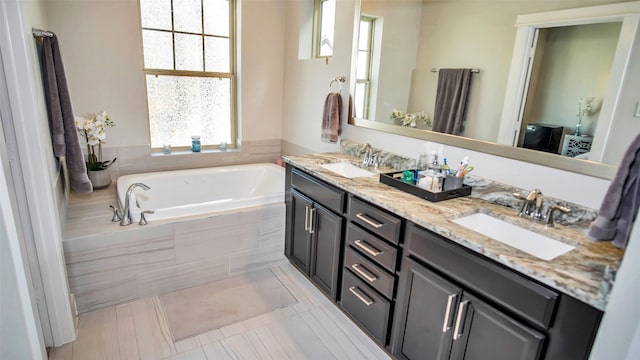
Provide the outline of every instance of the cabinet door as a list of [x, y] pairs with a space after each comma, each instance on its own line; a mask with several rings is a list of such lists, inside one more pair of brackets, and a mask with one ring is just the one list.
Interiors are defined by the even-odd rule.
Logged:
[[343, 218], [328, 210], [315, 202], [310, 224], [312, 239], [311, 269], [309, 274], [313, 281], [323, 290], [335, 300], [336, 298], [338, 286], [338, 275], [340, 267], [339, 259], [343, 229]]
[[450, 353], [455, 312], [462, 293], [460, 289], [421, 265], [406, 257], [403, 266], [403, 284], [400, 308], [400, 332], [394, 350], [396, 356], [412, 360], [425, 359], [435, 360], [448, 359]]
[[305, 273], [309, 274], [311, 262], [311, 236], [308, 230], [311, 211], [313, 207], [313, 202], [308, 198], [293, 189], [291, 192], [292, 219], [291, 224], [292, 228], [291, 235], [291, 243], [289, 247], [290, 252], [288, 256], [291, 262]]
[[541, 352], [545, 339], [544, 335], [514, 320], [483, 302], [465, 293], [458, 308], [454, 330], [451, 359], [480, 360], [534, 360], [541, 358]]

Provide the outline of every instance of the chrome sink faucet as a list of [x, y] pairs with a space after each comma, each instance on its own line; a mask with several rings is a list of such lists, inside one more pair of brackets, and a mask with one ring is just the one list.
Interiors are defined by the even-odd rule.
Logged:
[[130, 198], [135, 188], [140, 187], [145, 191], [150, 189], [150, 187], [143, 183], [134, 183], [128, 187], [125, 197], [124, 210], [123, 208], [120, 226], [125, 226], [130, 225], [132, 221], [130, 207]]
[[364, 154], [363, 160], [362, 164], [367, 167], [371, 166], [375, 166], [377, 168], [380, 164], [380, 158], [378, 155], [374, 155], [374, 151], [370, 144], [366, 143], [365, 143], [359, 152], [360, 154]]
[[514, 197], [524, 200], [519, 212], [518, 216], [522, 217], [524, 214], [534, 220], [542, 222], [551, 227], [555, 226], [554, 225], [553, 213], [557, 210], [566, 213], [570, 212], [570, 209], [566, 207], [557, 205], [553, 205], [548, 208], [546, 216], [542, 214], [542, 209], [544, 197], [542, 193], [538, 188], [531, 191], [525, 196], [518, 193], [513, 193]]

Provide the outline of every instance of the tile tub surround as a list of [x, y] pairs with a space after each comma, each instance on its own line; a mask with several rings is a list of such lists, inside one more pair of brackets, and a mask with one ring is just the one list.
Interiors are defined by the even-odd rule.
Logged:
[[[608, 295], [600, 292], [606, 267], [617, 267], [624, 253], [607, 242], [597, 244], [586, 239], [588, 211], [571, 225], [558, 225], [554, 228], [546, 229], [544, 225], [517, 217], [517, 211], [511, 207], [499, 205], [482, 199], [490, 194], [509, 193], [514, 189], [497, 183], [476, 179], [472, 196], [465, 197], [434, 203], [430, 202], [380, 183], [378, 175], [351, 179], [344, 178], [318, 165], [339, 161], [350, 161], [357, 165], [361, 160], [341, 153], [325, 153], [294, 156], [283, 156], [285, 161], [331, 184], [407, 219], [421, 226], [551, 287], [604, 311]], [[451, 219], [479, 211], [489, 213], [496, 217], [509, 220], [533, 231], [548, 233], [563, 241], [576, 247], [573, 251], [567, 253], [551, 261], [544, 261], [453, 223]], [[383, 167], [376, 172], [393, 171]]]
[[229, 277], [284, 261], [284, 234], [285, 204], [281, 203], [248, 208], [233, 212], [214, 214], [205, 214], [164, 221], [151, 221], [146, 227], [133, 224], [123, 227], [111, 221], [111, 211], [107, 205], [116, 203], [115, 185], [88, 195], [71, 194], [63, 244], [70, 288], [75, 296], [79, 313], [148, 296], [153, 296]]

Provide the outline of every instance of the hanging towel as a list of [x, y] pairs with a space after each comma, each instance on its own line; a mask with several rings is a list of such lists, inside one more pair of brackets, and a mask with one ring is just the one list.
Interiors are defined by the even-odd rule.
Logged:
[[432, 130], [443, 133], [459, 135], [463, 132], [463, 122], [470, 85], [471, 77], [471, 69], [440, 69], [439, 74], [433, 123]]
[[638, 135], [627, 150], [624, 156], [616, 174], [609, 187], [603, 201], [597, 218], [592, 222], [587, 237], [594, 241], [612, 241], [613, 245], [620, 248], [625, 248], [629, 239], [633, 224], [638, 213], [638, 209], [640, 204], [640, 135]]
[[342, 97], [340, 93], [329, 93], [325, 100], [322, 121], [321, 140], [324, 142], [328, 142], [333, 143], [337, 142], [338, 137], [341, 133], [341, 124], [342, 102]]
[[66, 157], [71, 187], [74, 191], [82, 193], [92, 193], [92, 185], [88, 177], [86, 166], [78, 137], [69, 93], [57, 38], [54, 33], [53, 37], [43, 37], [43, 69], [45, 93], [45, 97], [47, 104], [48, 115], [54, 155], [59, 158]]

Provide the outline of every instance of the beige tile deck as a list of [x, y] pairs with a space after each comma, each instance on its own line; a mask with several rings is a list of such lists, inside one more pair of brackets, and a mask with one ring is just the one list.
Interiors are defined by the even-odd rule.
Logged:
[[244, 321], [176, 342], [173, 339], [162, 304], [158, 297], [152, 297], [80, 314], [78, 338], [72, 343], [51, 350], [49, 360], [133, 359], [174, 360], [250, 359], [350, 359], [391, 359], [388, 355], [369, 338], [305, 278], [289, 264], [281, 264], [264, 270], [271, 271], [298, 300], [298, 304], [254, 317]]

